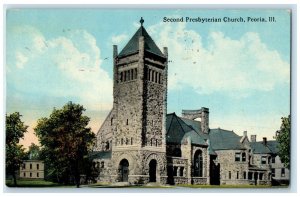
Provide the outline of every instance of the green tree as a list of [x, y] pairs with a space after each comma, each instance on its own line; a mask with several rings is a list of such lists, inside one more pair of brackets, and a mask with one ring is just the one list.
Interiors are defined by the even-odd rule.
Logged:
[[290, 135], [291, 123], [291, 119], [290, 115], [287, 117], [282, 117], [282, 123], [279, 131], [277, 131], [276, 136], [276, 140], [277, 140], [279, 144], [278, 149], [279, 147], [279, 151], [278, 154], [282, 162], [284, 163], [285, 167], [290, 168]]
[[13, 178], [14, 186], [17, 186], [16, 173], [19, 169], [25, 156], [25, 154], [23, 146], [18, 144], [20, 139], [24, 137], [24, 133], [28, 131], [27, 130], [28, 126], [24, 125], [24, 124], [21, 120], [21, 116], [18, 111], [13, 113], [9, 115], [6, 115], [6, 172], [7, 174], [12, 176]]
[[27, 158], [31, 160], [39, 160], [40, 158], [40, 147], [37, 145], [33, 143], [31, 143], [31, 144], [28, 148], [27, 154]]
[[60, 109], [54, 109], [49, 118], [40, 118], [35, 129], [36, 134], [42, 147], [42, 158], [44, 159], [47, 169], [47, 177], [55, 178], [57, 182], [68, 184], [73, 180], [78, 188], [80, 184], [80, 175], [84, 173], [82, 165], [85, 157], [87, 157], [88, 153], [92, 148], [95, 140], [95, 134], [91, 132], [91, 129], [87, 127], [90, 119], [86, 116], [82, 115], [85, 109], [80, 105], [69, 102]]

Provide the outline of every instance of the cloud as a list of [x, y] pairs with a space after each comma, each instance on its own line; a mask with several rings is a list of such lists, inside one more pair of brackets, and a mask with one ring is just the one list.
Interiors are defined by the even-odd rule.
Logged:
[[[85, 30], [72, 30], [64, 33], [64, 35], [55, 37], [48, 39], [37, 29], [31, 26], [20, 26], [8, 29], [7, 46], [7, 79], [8, 83], [18, 94], [22, 94], [23, 99], [29, 99], [33, 96], [42, 103], [46, 103], [46, 99], [59, 98], [67, 100], [72, 100], [83, 105], [86, 109], [101, 110], [109, 110], [112, 106], [111, 102], [112, 98], [112, 81], [107, 72], [101, 68], [102, 59], [101, 58], [101, 52], [99, 48], [96, 44], [96, 39]], [[53, 106], [47, 106], [52, 109]]]
[[169, 88], [173, 90], [184, 87], [186, 85], [192, 86], [194, 90], [201, 94], [210, 94], [216, 92], [224, 92], [234, 97], [244, 97], [257, 90], [262, 91], [269, 91], [274, 89], [275, 85], [284, 83], [289, 84], [289, 78], [290, 66], [288, 62], [284, 61], [276, 50], [270, 50], [260, 38], [259, 34], [254, 32], [247, 32], [238, 39], [233, 39], [225, 35], [221, 32], [210, 32], [207, 38], [209, 43], [204, 46], [201, 35], [196, 31], [188, 29], [184, 23], [170, 24], [160, 23], [153, 26], [149, 27], [149, 33], [161, 47], [165, 46], [169, 46], [169, 60], [171, 61], [169, 65]]
[[119, 44], [128, 39], [128, 35], [126, 34], [119, 34], [121, 35], [113, 36], [112, 39], [112, 43], [115, 44]]

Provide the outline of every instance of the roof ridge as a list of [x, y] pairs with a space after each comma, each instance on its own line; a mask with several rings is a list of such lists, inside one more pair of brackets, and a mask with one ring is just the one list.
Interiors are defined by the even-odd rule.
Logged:
[[176, 115], [176, 119], [182, 130], [185, 135], [186, 133], [183, 128], [181, 124], [178, 120], [179, 117]]
[[130, 39], [128, 42], [118, 55], [119, 57], [122, 56], [126, 56], [132, 54], [133, 54], [139, 51], [139, 37], [143, 36], [144, 38], [144, 50], [146, 51], [162, 57], [166, 57], [164, 55], [151, 37], [143, 26], [141, 26], [134, 34]]
[[[171, 113], [173, 114], [169, 114], [172, 115], [172, 118], [169, 125], [169, 129], [168, 127], [167, 130], [166, 135], [168, 135], [170, 128], [172, 124], [173, 118], [174, 120], [174, 114], [176, 116], [175, 112]], [[168, 114], [167, 113], [167, 115], [168, 115]]]

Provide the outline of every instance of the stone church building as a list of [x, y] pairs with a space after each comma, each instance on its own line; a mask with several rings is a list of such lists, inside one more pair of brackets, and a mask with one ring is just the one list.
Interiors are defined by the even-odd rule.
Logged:
[[183, 110], [180, 118], [176, 113], [167, 114], [168, 53], [168, 49], [164, 47], [162, 53], [143, 26], [143, 19], [141, 19], [141, 26], [121, 51], [119, 53], [117, 46], [113, 46], [113, 107], [98, 132], [96, 145], [94, 149], [93, 158], [100, 170], [97, 180], [101, 182], [127, 182], [131, 184], [144, 184], [150, 182], [157, 182], [161, 184], [228, 184], [232, 185], [239, 184], [271, 184], [272, 174], [270, 158], [276, 155], [276, 150], [271, 151], [266, 142], [250, 142], [245, 131], [243, 136], [239, 136], [232, 131], [220, 129], [209, 129], [209, 109], [203, 107], [199, 110]]

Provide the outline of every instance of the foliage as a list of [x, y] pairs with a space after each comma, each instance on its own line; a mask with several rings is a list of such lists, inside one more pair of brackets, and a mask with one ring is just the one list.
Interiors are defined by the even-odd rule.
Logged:
[[278, 154], [282, 162], [284, 163], [285, 167], [290, 168], [290, 135], [291, 123], [291, 119], [290, 115], [287, 117], [282, 117], [282, 123], [280, 129], [276, 134], [276, 140], [278, 141], [279, 145], [279, 152]]
[[69, 102], [61, 109], [54, 109], [49, 118], [40, 118], [36, 127], [35, 132], [39, 139], [42, 149], [41, 157], [44, 159], [47, 170], [47, 176], [53, 180], [60, 183], [68, 184], [71, 182], [75, 182], [78, 188], [80, 184], [80, 176], [83, 172], [83, 163], [85, 157], [87, 157], [89, 151], [92, 147], [94, 142], [95, 136], [87, 126], [90, 119], [86, 116], [81, 115], [86, 110], [80, 105]]
[[31, 144], [28, 148], [27, 154], [27, 158], [31, 160], [39, 160], [40, 158], [40, 147], [37, 145], [33, 143], [31, 143]]
[[28, 131], [27, 130], [28, 126], [24, 125], [24, 124], [21, 120], [21, 116], [18, 111], [13, 113], [9, 115], [6, 115], [6, 172], [7, 174], [12, 176], [14, 181], [14, 185], [16, 185], [17, 184], [16, 179], [16, 173], [22, 163], [22, 161], [25, 157], [25, 153], [24, 150], [26, 150], [22, 147], [23, 146], [18, 144], [20, 139], [24, 137], [24, 133]]

